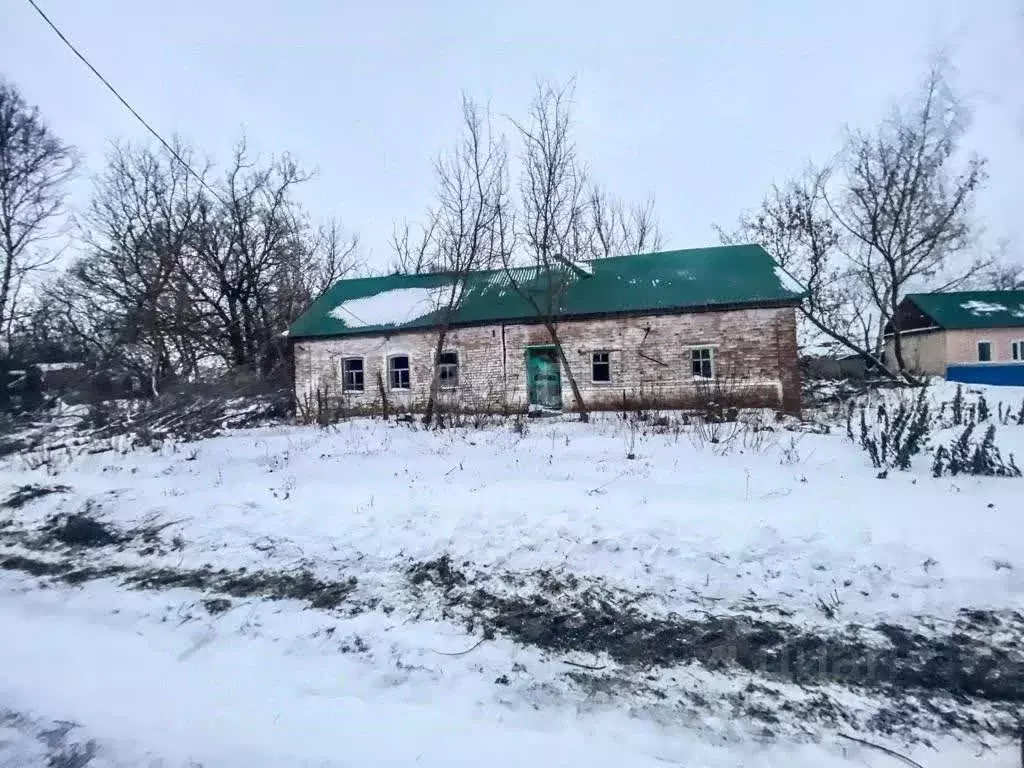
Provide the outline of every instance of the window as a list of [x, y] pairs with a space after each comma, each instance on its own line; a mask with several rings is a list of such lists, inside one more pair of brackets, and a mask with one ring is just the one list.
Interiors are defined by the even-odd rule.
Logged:
[[979, 362], [990, 362], [992, 359], [992, 355], [991, 342], [985, 341], [980, 341], [977, 343], [978, 359]]
[[1024, 340], [1019, 340], [1011, 343], [1012, 359], [1015, 361], [1024, 361]]
[[711, 348], [696, 348], [691, 350], [692, 372], [694, 378], [710, 379], [714, 378], [713, 351]]
[[364, 364], [362, 358], [350, 358], [343, 361], [343, 391], [348, 392], [364, 392]]
[[390, 388], [393, 390], [406, 390], [410, 388], [410, 378], [409, 357], [405, 355], [398, 355], [389, 358], [389, 374]]
[[455, 388], [458, 384], [458, 352], [442, 352], [439, 357], [437, 369], [438, 381], [440, 387], [445, 388]]
[[607, 383], [611, 381], [610, 356], [609, 352], [594, 352], [592, 355], [592, 382], [597, 383]]

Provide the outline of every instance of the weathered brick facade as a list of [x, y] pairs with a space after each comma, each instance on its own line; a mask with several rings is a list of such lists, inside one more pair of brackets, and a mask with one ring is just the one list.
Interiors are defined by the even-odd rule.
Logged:
[[[794, 307], [790, 306], [651, 315], [621, 316], [559, 322], [558, 333], [588, 409], [620, 408], [625, 400], [672, 406], [703, 398], [712, 387], [726, 397], [750, 404], [769, 405], [796, 414], [800, 407], [800, 388]], [[392, 406], [417, 410], [428, 400], [437, 332], [405, 332], [294, 341], [295, 390], [299, 405], [316, 401], [317, 391], [354, 409], [377, 410], [381, 403], [380, 380]], [[458, 387], [441, 392], [440, 400], [469, 410], [526, 408], [527, 400], [525, 353], [527, 346], [551, 343], [542, 324], [497, 324], [451, 329], [444, 350], [458, 352]], [[345, 358], [363, 359], [364, 392], [342, 392], [342, 366]], [[711, 383], [693, 378], [692, 349], [705, 347], [713, 350], [715, 381]], [[389, 387], [388, 360], [395, 355], [409, 356], [410, 389], [394, 390]], [[609, 352], [611, 382], [592, 382], [592, 353]], [[562, 370], [562, 399], [567, 410], [575, 407], [567, 377]]]

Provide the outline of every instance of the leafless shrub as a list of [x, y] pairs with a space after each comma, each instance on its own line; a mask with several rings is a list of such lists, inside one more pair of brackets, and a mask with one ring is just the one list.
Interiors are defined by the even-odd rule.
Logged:
[[513, 433], [520, 438], [526, 437], [529, 431], [529, 426], [527, 418], [522, 414], [517, 414], [513, 419], [511, 427]]
[[799, 446], [800, 440], [794, 435], [790, 435], [788, 444], [782, 448], [781, 454], [780, 463], [784, 465], [791, 466], [799, 463], [803, 460], [799, 450]]
[[759, 413], [746, 416], [740, 416], [739, 422], [743, 427], [740, 434], [740, 447], [743, 453], [765, 454], [779, 443], [779, 433], [773, 426], [765, 424]]
[[817, 609], [829, 620], [835, 619], [839, 610], [844, 603], [839, 597], [837, 591], [834, 590], [823, 598], [817, 598], [815, 605]]
[[702, 378], [694, 377], [693, 418], [690, 433], [692, 442], [697, 446], [710, 445], [717, 446], [716, 450], [723, 452], [730, 450], [734, 441], [745, 432], [745, 425], [739, 421], [739, 404], [743, 402], [744, 381], [736, 374], [734, 369], [724, 366], [717, 366], [711, 377]]
[[310, 392], [306, 392], [298, 401], [296, 407], [299, 423], [312, 424], [325, 428], [345, 419], [349, 414], [345, 406], [344, 399], [333, 395], [328, 387], [320, 387]]
[[632, 419], [627, 419], [625, 425], [624, 437], [625, 443], [625, 454], [627, 459], [632, 460], [636, 458], [636, 445], [638, 432], [639, 430], [637, 421]]

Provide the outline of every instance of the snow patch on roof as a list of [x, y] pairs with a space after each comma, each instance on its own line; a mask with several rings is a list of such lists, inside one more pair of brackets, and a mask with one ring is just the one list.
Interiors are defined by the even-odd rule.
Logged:
[[791, 292], [800, 294], [804, 293], [805, 289], [800, 283], [780, 266], [776, 265], [774, 268], [774, 272], [777, 278], [784, 289]]
[[992, 314], [1001, 312], [1005, 312], [1009, 309], [1003, 304], [974, 300], [963, 302], [960, 306], [972, 314], [977, 315], [981, 315]]
[[328, 314], [335, 319], [344, 321], [347, 327], [389, 326], [402, 325], [429, 314], [446, 305], [450, 296], [451, 286], [445, 285], [431, 288], [406, 288], [389, 290], [370, 296], [345, 301], [331, 309]]

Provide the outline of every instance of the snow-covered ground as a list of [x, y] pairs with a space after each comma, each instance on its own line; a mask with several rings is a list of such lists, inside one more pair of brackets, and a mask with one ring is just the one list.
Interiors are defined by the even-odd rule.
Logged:
[[[951, 636], [967, 661], [994, 652], [1018, 667], [1024, 573], [1021, 479], [930, 476], [928, 455], [883, 480], [836, 420], [829, 435], [801, 428], [742, 433], [725, 447], [695, 440], [692, 430], [602, 415], [589, 425], [550, 419], [429, 433], [412, 425], [358, 419], [329, 429], [287, 426], [241, 431], [195, 443], [93, 454], [8, 457], [0, 468], [0, 499], [34, 485], [38, 496], [0, 507], [0, 765], [43, 765], [55, 749], [92, 750], [89, 765], [656, 765], [887, 765], [893, 758], [840, 736], [841, 732], [894, 746], [926, 765], [1016, 765], [1017, 753], [1005, 740], [1006, 692], [956, 697], [943, 683], [897, 696], [892, 689], [948, 651]], [[75, 513], [104, 524], [118, 540], [70, 547], [53, 535]], [[799, 636], [800, 648], [825, 648], [821, 669], [790, 680], [779, 659], [796, 659], [779, 636]], [[898, 637], [885, 627], [899, 627], [907, 645], [875, 670], [835, 671]], [[998, 426], [998, 447], [1024, 458], [1024, 426]], [[1000, 400], [1019, 410], [1024, 391], [986, 390], [992, 412]], [[711, 632], [727, 635], [711, 659], [703, 639]], [[630, 629], [594, 627], [593, 616]], [[947, 443], [956, 429], [933, 436]]]

